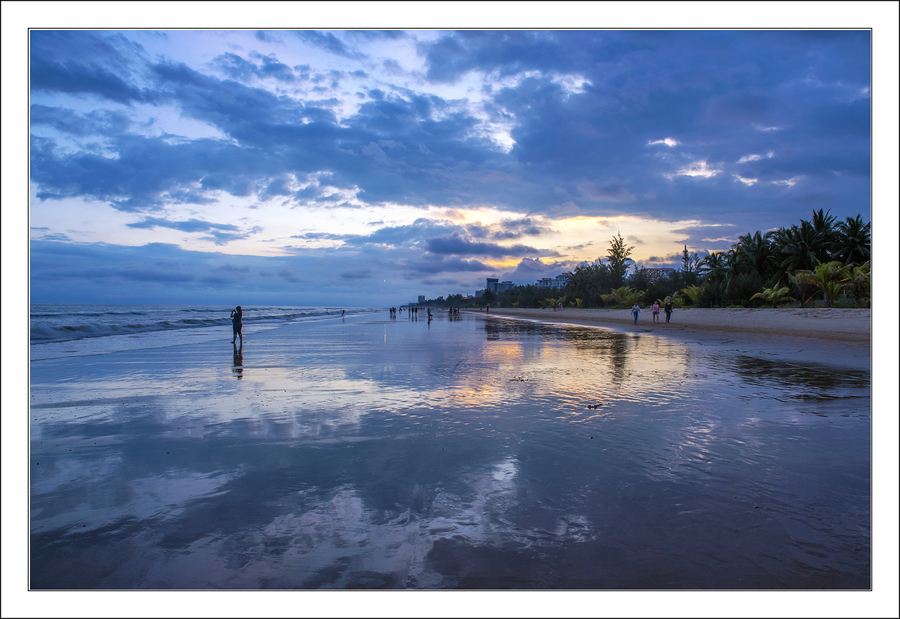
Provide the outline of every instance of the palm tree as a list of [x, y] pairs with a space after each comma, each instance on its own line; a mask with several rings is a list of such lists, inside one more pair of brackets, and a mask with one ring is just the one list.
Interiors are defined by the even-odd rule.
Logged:
[[830, 261], [828, 262], [819, 262], [813, 270], [803, 270], [795, 272], [793, 279], [799, 283], [808, 283], [813, 285], [824, 294], [826, 308], [830, 308], [833, 301], [838, 298], [846, 286], [849, 270], [838, 261]]
[[778, 304], [778, 303], [792, 301], [796, 300], [789, 296], [789, 287], [785, 286], [786, 287], [778, 288], [774, 287], [764, 289], [762, 292], [754, 294], [751, 299], [761, 298], [772, 304], [776, 309]]
[[833, 258], [841, 260], [845, 266], [852, 263], [859, 264], [870, 261], [871, 255], [871, 223], [863, 224], [860, 214], [853, 218], [847, 217], [845, 222], [839, 222], [836, 226], [837, 233]]
[[684, 288], [681, 291], [684, 295], [691, 299], [692, 303], [696, 305], [700, 303], [707, 290], [707, 286], [700, 286], [695, 285]]
[[762, 280], [768, 280], [773, 274], [775, 262], [770, 241], [771, 233], [763, 234], [759, 230], [754, 234], [748, 233], [739, 237], [739, 241], [736, 248], [737, 265], [735, 265], [740, 272], [755, 272]]
[[846, 277], [844, 281], [847, 290], [851, 292], [858, 306], [862, 297], [870, 297], [870, 263], [867, 262], [862, 265], [856, 266], [845, 267], [845, 271]]
[[821, 240], [821, 246], [816, 256], [818, 260], [823, 261], [831, 260], [831, 255], [834, 249], [837, 238], [837, 233], [835, 229], [835, 225], [836, 217], [830, 215], [830, 210], [825, 212], [821, 208], [817, 211], [814, 211], [811, 224], [814, 230]]
[[727, 259], [724, 252], [714, 252], [703, 258], [700, 264], [700, 273], [705, 276], [710, 283], [715, 284], [724, 279], [727, 271]]
[[627, 286], [622, 286], [622, 287], [612, 290], [609, 295], [601, 295], [605, 303], [608, 303], [614, 300], [617, 304], [626, 305], [632, 305], [640, 300], [644, 296], [645, 292], [641, 291], [636, 291], [632, 288]]
[[782, 271], [791, 272], [798, 270], [813, 270], [818, 260], [828, 260], [828, 251], [832, 244], [827, 235], [817, 230], [811, 222], [802, 219], [800, 226], [793, 225], [789, 228], [782, 228], [772, 234], [772, 239], [774, 251], [780, 260], [779, 265]]
[[799, 270], [789, 276], [789, 282], [800, 297], [801, 307], [806, 307], [814, 294], [815, 285], [812, 278], [812, 272], [808, 270]]

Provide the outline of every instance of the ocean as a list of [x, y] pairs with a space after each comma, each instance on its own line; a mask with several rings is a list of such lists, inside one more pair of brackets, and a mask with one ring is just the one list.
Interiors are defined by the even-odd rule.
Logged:
[[[234, 307], [181, 305], [52, 304], [34, 302], [30, 307], [30, 358], [34, 360], [84, 356], [208, 341], [232, 337], [230, 312]], [[375, 308], [348, 308], [269, 306], [242, 306], [244, 332], [259, 332], [292, 323], [335, 319], [345, 315], [357, 315], [383, 311]]]

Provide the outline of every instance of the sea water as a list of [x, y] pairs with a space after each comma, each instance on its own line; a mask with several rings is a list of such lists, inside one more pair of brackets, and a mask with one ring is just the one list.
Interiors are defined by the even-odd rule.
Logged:
[[539, 324], [471, 313], [417, 318], [385, 312], [286, 324], [260, 332], [247, 325], [241, 348], [223, 339], [30, 362], [30, 587], [38, 589], [484, 588], [561, 589], [868, 589], [871, 585], [871, 405], [869, 371], [767, 358], [765, 351], [739, 346], [699, 346], [656, 336], [597, 328]]
[[[91, 355], [209, 341], [232, 337], [231, 311], [235, 307], [182, 305], [53, 304], [33, 303], [30, 307], [30, 355], [32, 360]], [[250, 330], [258, 332], [294, 322], [313, 321], [380, 311], [374, 308], [289, 307], [282, 306], [243, 306], [242, 322]]]

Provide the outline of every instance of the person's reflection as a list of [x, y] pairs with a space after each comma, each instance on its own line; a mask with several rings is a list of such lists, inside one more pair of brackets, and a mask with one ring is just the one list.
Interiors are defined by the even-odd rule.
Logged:
[[242, 353], [242, 341], [240, 347], [236, 344], [233, 343], [234, 348], [233, 365], [233, 373], [236, 374], [237, 378], [241, 380], [243, 371], [242, 364], [243, 360]]

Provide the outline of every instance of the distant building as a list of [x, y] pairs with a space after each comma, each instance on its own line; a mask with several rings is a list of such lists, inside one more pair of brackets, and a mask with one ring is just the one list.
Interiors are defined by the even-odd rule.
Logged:
[[486, 278], [486, 286], [485, 290], [488, 290], [494, 293], [499, 293], [499, 278]]
[[498, 287], [498, 292], [501, 292], [512, 288], [515, 284], [511, 281], [506, 281], [502, 282], [499, 282]]
[[480, 289], [482, 290], [476, 290], [474, 294], [475, 297], [480, 297], [484, 295], [485, 291], [485, 289]]
[[643, 272], [647, 275], [650, 282], [653, 283], [657, 282], [659, 279], [675, 271], [675, 269], [671, 268], [645, 268]]
[[418, 298], [418, 303], [420, 304], [425, 303], [426, 300], [425, 295], [419, 295]]
[[561, 288], [565, 286], [568, 281], [568, 277], [564, 274], [561, 274], [553, 278], [542, 278], [536, 282], [537, 287], [544, 288]]

